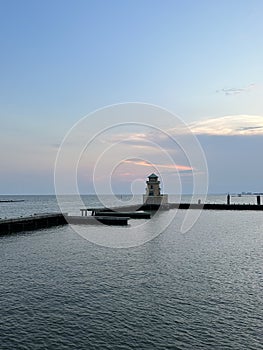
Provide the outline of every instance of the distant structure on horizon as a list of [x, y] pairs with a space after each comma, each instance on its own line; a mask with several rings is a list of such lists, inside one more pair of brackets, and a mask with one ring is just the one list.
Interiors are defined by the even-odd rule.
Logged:
[[146, 189], [146, 193], [143, 197], [143, 203], [147, 205], [159, 205], [168, 204], [168, 195], [166, 194], [161, 194], [160, 183], [160, 182], [157, 175], [153, 173], [154, 174], [152, 174], [148, 176], [148, 181], [146, 181], [147, 186]]

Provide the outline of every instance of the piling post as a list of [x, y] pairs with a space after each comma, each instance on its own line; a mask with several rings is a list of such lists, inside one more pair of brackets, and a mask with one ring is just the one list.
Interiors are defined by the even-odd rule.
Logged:
[[227, 205], [230, 205], [230, 194], [228, 192], [227, 199]]
[[260, 195], [257, 195], [257, 205], [261, 205], [261, 199]]

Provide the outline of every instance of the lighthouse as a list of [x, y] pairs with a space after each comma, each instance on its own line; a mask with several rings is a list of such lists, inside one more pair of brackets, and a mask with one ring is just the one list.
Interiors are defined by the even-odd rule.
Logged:
[[153, 206], [167, 205], [168, 203], [168, 195], [166, 194], [161, 194], [160, 183], [160, 182], [157, 175], [153, 173], [154, 174], [149, 175], [148, 177], [148, 181], [146, 181], [146, 185], [147, 185], [146, 189], [146, 193], [143, 197], [143, 203], [146, 205], [155, 205]]

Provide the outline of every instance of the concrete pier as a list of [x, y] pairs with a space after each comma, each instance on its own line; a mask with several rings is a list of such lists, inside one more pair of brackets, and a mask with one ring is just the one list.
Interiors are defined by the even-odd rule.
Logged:
[[116, 212], [112, 211], [97, 211], [95, 215], [103, 216], [122, 217], [128, 217], [134, 219], [149, 219], [151, 218], [151, 214], [149, 212], [139, 211], [131, 211], [133, 212], [126, 211], [122, 212], [120, 211]]
[[[263, 207], [260, 196], [257, 196], [257, 204], [231, 204], [230, 198], [227, 198], [227, 203], [223, 204], [213, 203], [215, 204], [205, 203], [202, 204], [200, 200], [196, 203], [168, 203], [164, 205], [152, 204], [145, 204], [108, 208], [104, 207], [98, 208], [90, 208], [80, 209], [82, 216], [68, 216], [67, 214], [57, 213], [35, 214], [31, 216], [11, 219], [0, 219], [0, 236], [17, 232], [29, 231], [61, 225], [74, 224], [82, 224], [89, 225], [100, 224], [102, 223], [108, 225], [127, 225], [130, 218], [139, 219], [150, 219], [151, 215], [154, 211], [161, 210], [177, 209], [188, 210], [220, 210], [243, 211], [263, 211]], [[88, 210], [92, 212], [92, 215], [87, 215]]]
[[91, 212], [91, 216], [102, 216], [123, 217], [127, 217], [135, 219], [150, 219], [152, 215], [148, 212], [135, 210], [131, 211], [127, 211], [125, 206], [122, 211], [122, 207], [121, 207], [116, 210], [109, 208], [86, 208], [80, 209], [81, 215], [81, 217], [89, 217], [87, 212]]
[[217, 203], [211, 204], [210, 203], [204, 204], [200, 204], [180, 203], [169, 203], [170, 209], [197, 209], [202, 210], [200, 209], [207, 210], [223, 210], [242, 211], [246, 210], [253, 211], [263, 211], [263, 205], [249, 204], [215, 204]]
[[22, 199], [20, 200], [0, 200], [0, 203], [13, 203], [22, 202], [26, 201]]
[[93, 215], [95, 216], [69, 216], [68, 215], [67, 220], [69, 224], [86, 225], [94, 225], [103, 224], [113, 226], [124, 226], [128, 225], [128, 220], [131, 219], [127, 216], [120, 217], [112, 216], [106, 216], [99, 215], [101, 216], [97, 216]]
[[57, 213], [50, 213], [46, 214], [39, 214], [27, 217], [18, 218], [10, 219], [0, 219], [0, 235], [10, 234], [12, 233], [26, 231], [30, 231], [44, 228], [48, 228], [54, 226], [63, 225], [67, 224], [66, 218], [67, 214]]
[[108, 225], [127, 225], [130, 218], [128, 215], [118, 217], [113, 215], [109, 215], [89, 216], [68, 216], [67, 214], [57, 213], [48, 213], [46, 214], [37, 214], [27, 217], [16, 218], [8, 219], [0, 219], [0, 236], [5, 235], [27, 231], [32, 231], [45, 228], [49, 228], [55, 226], [72, 224], [93, 225], [103, 224]]
[[[172, 209], [193, 210], [197, 209], [202, 210], [200, 209], [207, 210], [224, 210], [241, 211], [245, 210], [254, 211], [263, 211], [263, 205], [251, 204], [233, 204], [221, 203], [223, 204], [215, 203], [204, 203], [198, 202], [196, 203], [169, 203], [165, 205], [152, 205], [154, 204], [148, 205], [144, 204], [140, 205], [135, 205], [119, 207], [105, 208], [107, 207], [96, 208], [96, 213], [110, 212], [113, 211], [118, 215], [118, 212], [127, 213], [127, 216], [129, 216], [129, 212], [142, 211], [146, 211], [167, 210]], [[91, 210], [90, 208], [82, 210]]]

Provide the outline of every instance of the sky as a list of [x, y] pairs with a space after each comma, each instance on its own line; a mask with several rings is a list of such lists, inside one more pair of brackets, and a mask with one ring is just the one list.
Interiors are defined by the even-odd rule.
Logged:
[[[0, 0], [0, 119], [1, 123], [0, 132], [1, 147], [0, 152], [0, 194], [53, 194], [55, 161], [60, 146], [66, 134], [85, 116], [90, 114], [86, 141], [108, 121], [115, 120], [110, 113], [97, 114], [93, 112], [111, 105], [137, 102], [157, 106], [176, 115], [174, 124], [170, 123], [162, 133], [169, 132], [175, 139], [179, 136], [176, 130], [178, 117], [188, 128], [193, 138], [197, 138], [206, 160], [209, 178], [208, 189], [209, 193], [219, 193], [249, 191], [263, 192], [263, 166], [261, 152], [263, 148], [263, 4], [262, 0], [179, 0], [44, 0]], [[144, 191], [146, 178], [153, 170], [163, 177], [163, 187], [170, 193], [177, 193], [181, 185], [182, 192], [189, 193], [193, 190], [191, 173], [203, 173], [197, 166], [193, 167], [178, 145], [172, 145], [159, 134], [152, 137], [152, 130], [139, 126], [137, 116], [137, 127], [113, 128], [92, 144], [91, 152], [86, 151], [81, 157], [78, 172], [79, 189], [85, 193], [94, 193], [94, 166], [100, 158], [100, 173], [95, 175], [103, 191], [111, 162], [111, 184], [114, 191], [121, 193], [131, 192], [131, 183], [135, 191]], [[103, 159], [103, 145], [108, 147], [122, 141], [121, 147], [111, 147], [108, 156]], [[171, 153], [172, 161], [156, 151], [156, 147]], [[67, 148], [69, 158], [75, 156], [70, 144]], [[70, 172], [69, 163], [64, 165], [65, 177]], [[154, 123], [163, 116], [160, 109]], [[147, 119], [143, 114], [141, 121]], [[170, 177], [164, 176], [170, 171]]]

